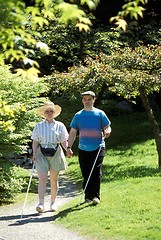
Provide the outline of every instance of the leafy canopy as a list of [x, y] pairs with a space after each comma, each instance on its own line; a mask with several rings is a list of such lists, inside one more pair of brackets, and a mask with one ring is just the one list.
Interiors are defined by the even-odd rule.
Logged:
[[98, 93], [101, 91], [102, 87], [106, 85], [110, 91], [122, 96], [128, 99], [136, 97], [140, 95], [139, 90], [140, 87], [145, 87], [147, 94], [153, 93], [155, 91], [159, 91], [161, 84], [161, 77], [160, 73], [161, 65], [161, 48], [159, 44], [155, 46], [151, 45], [145, 46], [142, 45], [135, 48], [125, 47], [113, 52], [111, 55], [109, 55], [102, 53], [100, 55], [93, 57], [88, 56], [86, 60], [84, 65], [74, 66], [69, 68], [68, 72], [59, 73], [48, 77], [50, 80], [53, 87], [57, 92], [66, 91], [73, 93], [76, 91], [80, 92], [86, 89], [91, 89]]
[[[1, 47], [0, 56], [0, 65], [4, 64], [5, 60], [12, 62], [16, 60], [17, 61], [21, 62], [21, 69], [17, 69], [19, 75], [23, 75], [25, 77], [37, 77], [39, 73], [39, 70], [35, 70], [39, 68], [38, 62], [32, 60], [32, 56], [36, 55], [37, 48], [41, 49], [41, 50], [47, 54], [49, 54], [49, 50], [48, 46], [44, 43], [40, 43], [38, 44], [36, 39], [40, 35], [40, 31], [36, 31], [38, 27], [43, 28], [44, 25], [49, 25], [50, 21], [56, 19], [60, 22], [66, 24], [69, 22], [73, 22], [77, 28], [81, 31], [88, 31], [92, 24], [90, 20], [87, 16], [85, 11], [83, 10], [82, 5], [86, 5], [91, 10], [96, 9], [99, 0], [80, 0], [80, 4], [78, 6], [77, 1], [73, 0], [68, 3], [62, 0], [55, 1], [51, 0], [35, 0], [35, 6], [30, 6], [26, 7], [23, 1], [11, 0], [0, 0], [1, 15], [0, 22], [1, 27], [0, 30], [0, 43]], [[119, 26], [125, 29], [125, 23], [119, 18], [129, 14], [137, 18], [138, 15], [142, 15], [143, 8], [138, 6], [140, 2], [145, 3], [148, 1], [146, 0], [135, 0], [124, 5], [123, 10], [116, 19]], [[25, 74], [25, 72], [21, 70], [28, 70]], [[27, 69], [31, 68], [30, 70]]]
[[127, 27], [127, 21], [124, 19], [129, 16], [132, 19], [138, 20], [138, 18], [139, 16], [143, 18], [143, 13], [145, 9], [140, 4], [144, 5], [144, 4], [148, 3], [148, 0], [140, 0], [130, 1], [130, 0], [122, 6], [122, 10], [120, 11], [119, 12], [117, 16], [111, 17], [110, 21], [115, 23], [118, 27], [118, 29], [123, 29], [125, 31]]
[[103, 62], [107, 64], [107, 70], [106, 68], [107, 73], [110, 77], [108, 79], [109, 85], [113, 85], [109, 89], [114, 92], [127, 98], [135, 97], [140, 95], [139, 90], [140, 87], [145, 87], [147, 95], [155, 91], [159, 91], [161, 84], [161, 77], [160, 73], [161, 63], [161, 47], [157, 45], [156, 46], [150, 45], [148, 46], [139, 46], [134, 49], [129, 48], [124, 48], [124, 50], [120, 50], [107, 57], [105, 56], [102, 57]]

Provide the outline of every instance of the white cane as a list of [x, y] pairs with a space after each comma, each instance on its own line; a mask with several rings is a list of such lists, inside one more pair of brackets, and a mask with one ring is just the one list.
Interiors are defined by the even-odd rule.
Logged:
[[35, 161], [34, 161], [30, 176], [30, 177], [27, 190], [26, 195], [23, 206], [20, 220], [20, 223], [23, 217], [23, 213], [25, 208], [28, 195], [30, 187], [33, 174], [34, 173]]
[[79, 201], [78, 205], [80, 205], [81, 202], [84, 194], [85, 194], [85, 191], [87, 187], [92, 174], [94, 168], [98, 158], [99, 154], [101, 150], [102, 146], [100, 146], [100, 147], [97, 154], [94, 162], [90, 173], [85, 186], [83, 190], [82, 194]]

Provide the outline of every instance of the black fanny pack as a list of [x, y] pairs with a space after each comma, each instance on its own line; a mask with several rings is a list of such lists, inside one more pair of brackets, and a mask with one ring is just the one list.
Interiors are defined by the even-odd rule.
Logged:
[[49, 156], [54, 156], [55, 152], [56, 153], [58, 147], [58, 143], [57, 146], [54, 148], [43, 148], [40, 144], [40, 148], [43, 155], [46, 156], [51, 157]]

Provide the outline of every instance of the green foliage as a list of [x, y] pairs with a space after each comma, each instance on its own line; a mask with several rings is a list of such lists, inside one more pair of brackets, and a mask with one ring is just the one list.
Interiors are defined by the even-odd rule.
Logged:
[[[42, 29], [46, 26], [50, 25], [51, 21], [56, 20], [59, 22], [67, 25], [72, 22], [80, 31], [87, 32], [90, 30], [92, 23], [82, 6], [87, 6], [90, 11], [96, 9], [99, 0], [81, 0], [78, 5], [78, 1], [71, 1], [68, 3], [62, 0], [56, 1], [55, 0], [54, 4], [52, 0], [42, 0], [44, 1], [36, 0], [35, 2], [35, 6], [26, 7], [23, 1], [8, 0], [6, 1], [0, 0], [1, 14], [0, 25], [1, 23], [0, 38], [1, 51], [0, 54], [0, 64], [4, 64], [5, 60], [12, 62], [16, 61], [21, 62], [21, 69], [17, 69], [19, 75], [31, 77], [36, 76], [40, 73], [37, 69], [39, 67], [37, 62], [33, 60], [33, 56], [39, 56], [37, 49], [39, 49], [44, 53], [49, 55], [49, 49], [47, 45], [37, 43], [37, 39], [40, 33], [37, 29], [41, 28]], [[136, 0], [131, 3], [127, 3], [124, 7], [125, 10], [121, 12], [123, 16], [129, 14], [137, 18], [138, 15], [142, 15], [143, 8], [139, 6], [140, 1], [144, 4], [147, 0]], [[121, 21], [120, 19], [117, 21]]]
[[[149, 24], [145, 25], [140, 25], [135, 21], [131, 22], [128, 27], [126, 32], [118, 31], [117, 29], [107, 25], [107, 26], [98, 25], [97, 27], [95, 26], [88, 32], [80, 32], [75, 28], [74, 24], [70, 23], [66, 26], [65, 24], [59, 23], [57, 19], [53, 19], [55, 20], [50, 21], [50, 24], [42, 29], [39, 28], [38, 30], [40, 34], [37, 38], [37, 42], [45, 42], [49, 46], [50, 50], [49, 55], [45, 55], [42, 51], [41, 53], [37, 48], [35, 55], [31, 54], [28, 56], [39, 63], [41, 72], [41, 76], [46, 75], [55, 74], [55, 69], [61, 72], [68, 71], [68, 67], [81, 65], [85, 65], [86, 63], [84, 59], [88, 56], [95, 58], [95, 55], [98, 55], [103, 52], [104, 54], [109, 55], [113, 52], [121, 48], [128, 47], [133, 48], [140, 45], [154, 44], [153, 45], [160, 43], [160, 38], [159, 25], [153, 22]], [[94, 22], [92, 15], [87, 16]]]
[[0, 159], [0, 173], [1, 171], [0, 178], [0, 204], [9, 203], [14, 201], [14, 197], [19, 193], [20, 193], [23, 188], [24, 183], [25, 185], [25, 181], [24, 179], [19, 177], [19, 168], [9, 163], [7, 163], [7, 161]]
[[107, 82], [110, 86], [110, 90], [115, 92], [119, 95], [121, 95], [127, 98], [135, 97], [140, 95], [139, 90], [140, 87], [145, 87], [147, 95], [155, 91], [159, 91], [160, 87], [161, 87], [160, 78], [161, 59], [160, 56], [161, 50], [160, 46], [139, 46], [134, 49], [126, 48], [117, 52], [114, 52], [110, 57], [102, 56], [102, 61], [106, 66], [107, 79], [106, 77]]
[[[26, 8], [25, 3], [22, 1], [9, 0], [7, 1], [0, 0], [1, 13], [0, 25], [1, 23], [0, 38], [1, 51], [0, 58], [0, 64], [4, 64], [4, 59], [11, 62], [15, 61], [21, 61], [22, 69], [17, 70], [20, 75], [24, 75], [24, 77], [27, 75], [31, 77], [34, 76], [38, 76], [38, 66], [37, 62], [32, 60], [33, 59], [28, 59], [29, 55], [36, 55], [36, 49], [39, 48], [48, 55], [49, 51], [47, 44], [44, 49], [44, 44], [37, 44], [36, 38], [39, 34], [37, 30], [38, 27], [42, 28], [46, 25], [49, 25], [50, 21], [56, 18], [55, 14], [59, 10], [59, 21], [67, 24], [68, 22], [73, 21], [80, 30], [88, 31], [91, 24], [91, 21], [86, 17], [86, 13], [77, 6], [79, 5], [66, 3], [63, 1], [59, 1], [54, 4], [52, 0], [35, 1], [35, 6]], [[81, 4], [87, 4], [90, 8], [95, 7], [98, 1], [90, 1], [86, 0], [81, 2]], [[28, 72], [28, 67], [32, 67], [32, 71]], [[25, 68], [27, 73], [24, 72]]]
[[[50, 25], [45, 27], [44, 28], [41, 32], [41, 37], [38, 39], [43, 42], [46, 42], [50, 49], [50, 53], [49, 56], [45, 56], [41, 54], [42, 58], [43, 59], [37, 59], [38, 63], [39, 62], [44, 74], [50, 75], [49, 74], [49, 70], [51, 73], [54, 69], [56, 69], [60, 71], [64, 70], [68, 68], [68, 66], [75, 65], [83, 58], [84, 54], [84, 50], [82, 49], [85, 38], [88, 36], [88, 33], [81, 33], [76, 29], [72, 23], [67, 26], [56, 21], [52, 21]], [[44, 59], [48, 59], [46, 66], [44, 66]]]
[[122, 10], [119, 14], [120, 15], [125, 17], [129, 14], [131, 18], [139, 19], [138, 18], [138, 16], [143, 17], [143, 12], [145, 9], [141, 6], [138, 5], [141, 4], [145, 4], [149, 1], [145, 0], [137, 0], [135, 1], [130, 1], [123, 5]]
[[[79, 34], [70, 24], [68, 28], [62, 25], [56, 25], [54, 22], [52, 26], [46, 28], [42, 35], [45, 37], [39, 40], [43, 41], [47, 41], [51, 49], [51, 55], [48, 62], [48, 73], [53, 61], [55, 63], [50, 70], [54, 72], [49, 76], [45, 77], [45, 81], [50, 83], [53, 94], [60, 94], [67, 91], [76, 96], [84, 89], [90, 88], [99, 93], [105, 89], [108, 81], [116, 81], [117, 85], [117, 80], [115, 77], [119, 71], [122, 72], [122, 78], [126, 80], [131, 78], [132, 71], [130, 69], [134, 68], [133, 74], [137, 74], [135, 70], [137, 67], [136, 61], [144, 67], [145, 67], [144, 62], [149, 58], [149, 64], [153, 64], [152, 69], [156, 63], [152, 63], [152, 58], [155, 58], [159, 60], [159, 50], [157, 46], [160, 42], [160, 37], [158, 28], [155, 24], [143, 26], [139, 26], [135, 21], [131, 23], [126, 33], [123, 33], [113, 28], [107, 27], [99, 27], [95, 29], [92, 29], [90, 33]], [[126, 54], [126, 62], [128, 57], [132, 65], [128, 68], [128, 75], [127, 72], [127, 68], [123, 64], [123, 59]], [[114, 71], [117, 67], [115, 63], [116, 58], [118, 58], [118, 65], [121, 69], [113, 74]], [[145, 68], [144, 73], [147, 75], [140, 77], [143, 78], [148, 77], [148, 73]], [[154, 86], [155, 82], [151, 79], [150, 81]], [[127, 82], [127, 87], [131, 87]], [[54, 34], [55, 38], [51, 38]], [[115, 64], [115, 68], [111, 66]], [[152, 74], [154, 78], [154, 70]], [[61, 71], [61, 73], [56, 71], [55, 70]], [[120, 87], [120, 80], [118, 79]], [[151, 78], [150, 74], [148, 78]]]
[[117, 16], [113, 17], [111, 17], [110, 21], [113, 22], [115, 22], [116, 25], [118, 25], [118, 29], [124, 29], [122, 30], [126, 31], [127, 23], [124, 18], [127, 18], [125, 17], [130, 16], [131, 20], [133, 18], [136, 20], [138, 20], [138, 17], [142, 17], [143, 19], [143, 13], [145, 9], [140, 5], [144, 5], [149, 1], [147, 0], [137, 0], [133, 1], [128, 1], [122, 6], [122, 10], [120, 11], [119, 12]]
[[146, 89], [147, 94], [153, 93], [153, 91], [159, 91], [161, 86], [160, 81], [160, 73], [161, 61], [160, 54], [161, 50], [160, 46], [155, 46], [140, 46], [133, 49], [127, 47], [114, 52], [108, 56], [104, 54], [99, 55], [94, 58], [87, 57], [85, 66], [77, 66], [71, 67], [67, 73], [61, 73], [57, 74], [52, 77], [50, 75], [50, 80], [54, 86], [54, 87], [59, 86], [54, 90], [57, 91], [80, 92], [88, 88], [93, 90], [99, 93], [104, 86], [108, 86], [109, 90], [118, 94], [126, 98], [130, 98], [135, 97], [140, 95], [139, 88], [143, 85]]
[[47, 86], [41, 79], [37, 80], [25, 79], [22, 82], [22, 78], [14, 74], [9, 71], [9, 67], [5, 66], [0, 68], [0, 155], [4, 157], [10, 156], [14, 153], [19, 153], [25, 151], [26, 147], [26, 143], [30, 139], [31, 131], [35, 123], [39, 118], [35, 116], [33, 109], [39, 105], [45, 98], [39, 98], [40, 95], [48, 90]]
[[[47, 29], [46, 33], [44, 32], [45, 39], [48, 39], [51, 50], [52, 56], [54, 56], [58, 65], [53, 66], [53, 71], [51, 75], [44, 77], [45, 81], [49, 82], [53, 94], [60, 94], [66, 92], [71, 95], [76, 97], [80, 92], [88, 88], [95, 90], [97, 94], [102, 87], [104, 79], [98, 76], [97, 71], [100, 72], [102, 71], [101, 67], [96, 66], [95, 62], [92, 66], [92, 62], [95, 60], [99, 64], [99, 57], [96, 55], [103, 51], [105, 54], [110, 55], [115, 49], [123, 47], [124, 44], [119, 39], [121, 34], [116, 30], [107, 28], [106, 31], [101, 28], [94, 30], [89, 33], [87, 33], [80, 35], [79, 32], [75, 31], [71, 25], [66, 29], [61, 25], [57, 25]], [[68, 71], [63, 71], [59, 68], [64, 66], [63, 62], [66, 62], [66, 67], [71, 65], [73, 65], [66, 70]], [[54, 71], [55, 69], [60, 70], [60, 72]], [[55, 37], [52, 40], [53, 33]]]
[[[35, 30], [38, 24], [39, 25], [47, 24], [48, 21], [46, 19], [48, 16], [47, 12], [49, 7], [45, 5], [46, 0], [44, 0], [44, 12], [37, 11], [36, 14], [33, 8], [33, 15], [29, 10], [29, 8], [25, 9], [25, 4], [21, 1], [10, 0], [6, 1], [1, 0], [0, 3], [2, 13], [0, 22], [1, 24], [0, 39], [0, 43], [2, 48], [0, 56], [0, 63], [2, 64], [4, 63], [4, 59], [12, 62], [15, 60], [21, 60], [25, 69], [25, 61], [28, 54], [32, 52], [33, 54], [36, 47], [36, 43], [35, 36], [38, 34]], [[26, 30], [28, 25], [32, 26], [32, 34]], [[37, 67], [37, 63], [33, 61], [29, 63], [34, 67]]]
[[[105, 27], [100, 26], [96, 28], [92, 28], [90, 32], [80, 32], [75, 28], [73, 24], [68, 24], [68, 26], [61, 24], [56, 21], [52, 21], [50, 25], [45, 27], [41, 32], [41, 36], [38, 40], [42, 42], [46, 42], [50, 49], [50, 54], [47, 56], [41, 55], [42, 58], [39, 59], [33, 58], [38, 61], [40, 65], [40, 68], [45, 75], [49, 75], [51, 73], [55, 74], [53, 70], [57, 70], [61, 72], [68, 71], [68, 67], [81, 65], [81, 64], [85, 65], [84, 59], [88, 56], [93, 56], [98, 55], [102, 52], [108, 55], [119, 48], [123, 48], [124, 46], [128, 46], [129, 40], [127, 36], [125, 35], [122, 36], [122, 32], [119, 31], [112, 27], [107, 26]], [[48, 63], [44, 66], [44, 60]], [[132, 35], [130, 39], [135, 38]], [[92, 19], [92, 15], [88, 17]], [[127, 34], [129, 34], [130, 30], [129, 31]]]

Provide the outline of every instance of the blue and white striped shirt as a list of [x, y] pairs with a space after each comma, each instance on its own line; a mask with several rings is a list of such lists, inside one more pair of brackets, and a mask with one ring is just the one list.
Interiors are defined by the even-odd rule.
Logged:
[[39, 142], [42, 146], [43, 147], [55, 147], [57, 144], [65, 141], [68, 140], [68, 134], [67, 130], [65, 126], [62, 122], [53, 120], [53, 121], [54, 122], [50, 123], [46, 120], [40, 121], [42, 122], [37, 123], [33, 130], [32, 134], [31, 139]]

